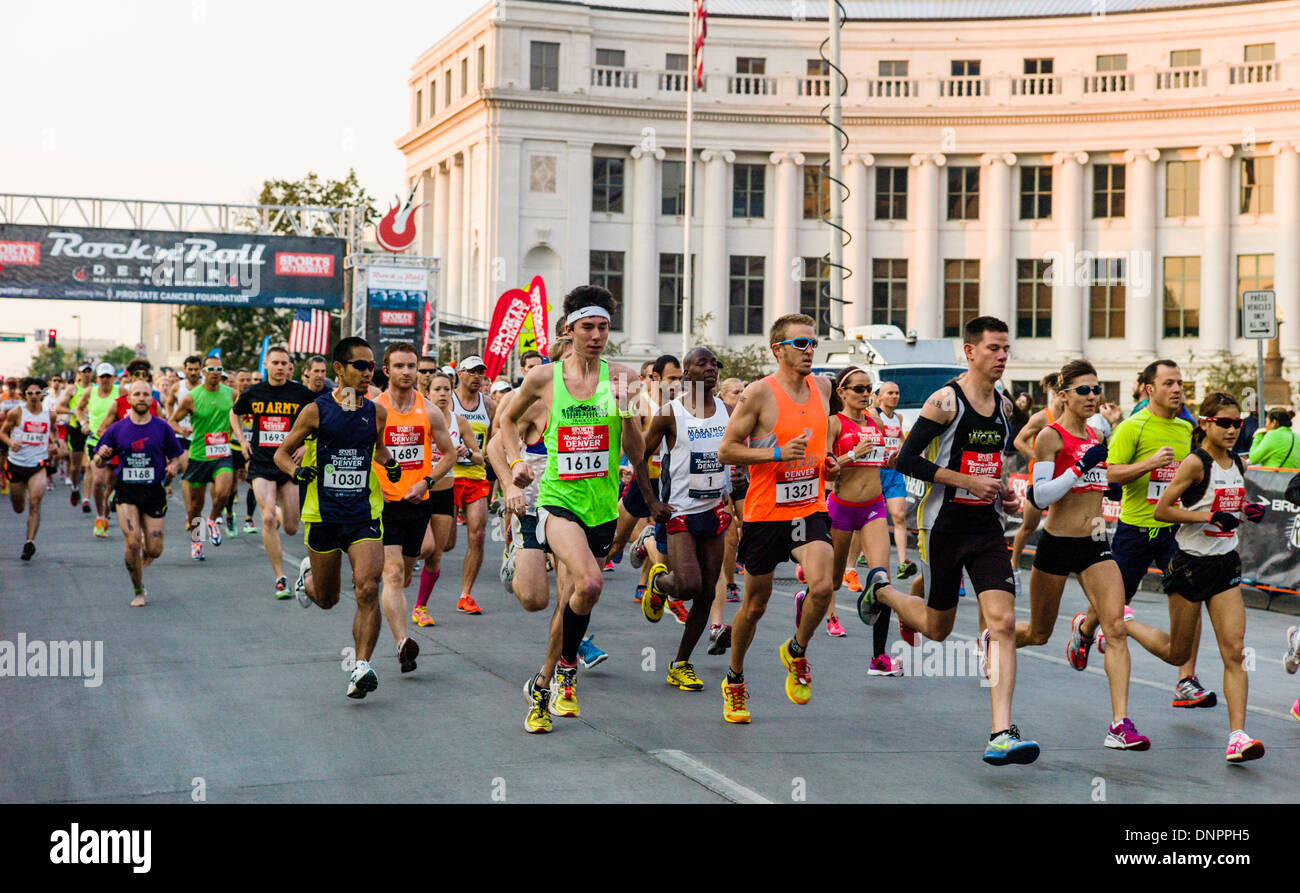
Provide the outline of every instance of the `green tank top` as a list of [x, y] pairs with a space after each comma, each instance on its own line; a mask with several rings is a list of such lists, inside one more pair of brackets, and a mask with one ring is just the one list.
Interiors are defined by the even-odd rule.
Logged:
[[546, 469], [539, 486], [538, 506], [557, 506], [573, 513], [588, 527], [615, 521], [618, 516], [619, 482], [617, 474], [621, 441], [621, 420], [610, 384], [607, 362], [602, 359], [598, 384], [593, 396], [585, 400], [577, 400], [570, 395], [564, 384], [563, 363], [554, 363], [552, 408], [545, 434], [547, 453]]
[[73, 394], [69, 402], [70, 411], [68, 416], [67, 425], [74, 428], [80, 429], [80, 423], [76, 414], [76, 409], [82, 395], [88, 388], [78, 385], [73, 385]]
[[[100, 395], [98, 386], [91, 386], [87, 410], [88, 420], [87, 443], [92, 446], [97, 445], [99, 438], [97, 433], [101, 424], [106, 416], [114, 410], [119, 393], [117, 386], [112, 389], [109, 396], [105, 397]], [[80, 394], [76, 399], [80, 400]]]
[[189, 392], [195, 407], [190, 417], [193, 427], [190, 448], [190, 460], [213, 461], [231, 457], [231, 438], [229, 420], [229, 413], [233, 407], [233, 393], [230, 387], [221, 384], [216, 392], [209, 391], [201, 385]]

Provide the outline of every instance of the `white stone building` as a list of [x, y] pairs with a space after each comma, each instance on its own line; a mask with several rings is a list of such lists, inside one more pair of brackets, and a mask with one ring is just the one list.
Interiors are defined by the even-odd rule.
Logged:
[[[1026, 382], [1081, 354], [1096, 362], [1112, 396], [1125, 400], [1134, 372], [1158, 356], [1172, 356], [1193, 368], [1221, 350], [1253, 358], [1255, 345], [1240, 338], [1236, 311], [1241, 290], [1276, 287], [1283, 321], [1279, 343], [1290, 375], [1300, 368], [1300, 0], [1224, 3], [1172, 0], [996, 0], [973, 2], [847, 0], [841, 65], [849, 81], [844, 103], [846, 201], [846, 325], [893, 323], [927, 337], [956, 333], [964, 320], [983, 312], [1008, 319], [1016, 345], [1009, 378]], [[493, 0], [422, 54], [411, 67], [409, 129], [397, 142], [425, 201], [420, 250], [444, 258], [441, 288], [446, 311], [487, 320], [499, 292], [543, 273], [553, 297], [589, 280], [608, 285], [624, 303], [614, 340], [634, 359], [679, 350], [687, 0]], [[695, 334], [717, 343], [760, 342], [774, 317], [802, 308], [820, 312], [818, 281], [831, 230], [819, 217], [830, 131], [818, 115], [831, 88], [817, 51], [827, 32], [826, 3], [813, 0], [710, 0], [703, 89], [694, 99], [694, 315], [711, 317]]]

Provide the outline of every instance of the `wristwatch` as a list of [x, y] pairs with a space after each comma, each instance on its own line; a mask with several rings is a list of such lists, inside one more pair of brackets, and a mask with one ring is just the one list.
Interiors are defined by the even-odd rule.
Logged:
[[422, 479], [426, 485], [427, 491], [432, 491], [435, 481], [431, 476], [426, 476]]

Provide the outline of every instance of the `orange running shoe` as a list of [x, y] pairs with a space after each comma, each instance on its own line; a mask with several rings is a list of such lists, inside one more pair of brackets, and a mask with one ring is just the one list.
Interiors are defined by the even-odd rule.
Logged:
[[669, 600], [666, 604], [667, 610], [673, 614], [679, 624], [686, 624], [689, 613], [689, 609], [686, 606], [684, 600]]
[[850, 569], [843, 575], [843, 583], [850, 590], [856, 592], [861, 592], [864, 588], [857, 573], [856, 569]]
[[478, 615], [482, 613], [480, 608], [470, 594], [463, 594], [458, 601], [457, 606], [457, 611], [466, 614]]

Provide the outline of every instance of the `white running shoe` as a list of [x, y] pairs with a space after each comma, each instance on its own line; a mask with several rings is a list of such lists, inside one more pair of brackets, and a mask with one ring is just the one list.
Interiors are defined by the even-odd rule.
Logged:
[[1288, 674], [1295, 674], [1300, 667], [1300, 626], [1291, 626], [1286, 630], [1287, 650], [1283, 659], [1284, 668]]
[[347, 693], [348, 698], [361, 699], [365, 697], [367, 693], [372, 692], [377, 689], [377, 677], [367, 661], [358, 660], [350, 678]]
[[303, 558], [300, 563], [299, 572], [294, 585], [294, 592], [298, 601], [303, 608], [309, 608], [313, 602], [306, 592], [305, 582], [305, 578], [310, 569], [310, 555]]

